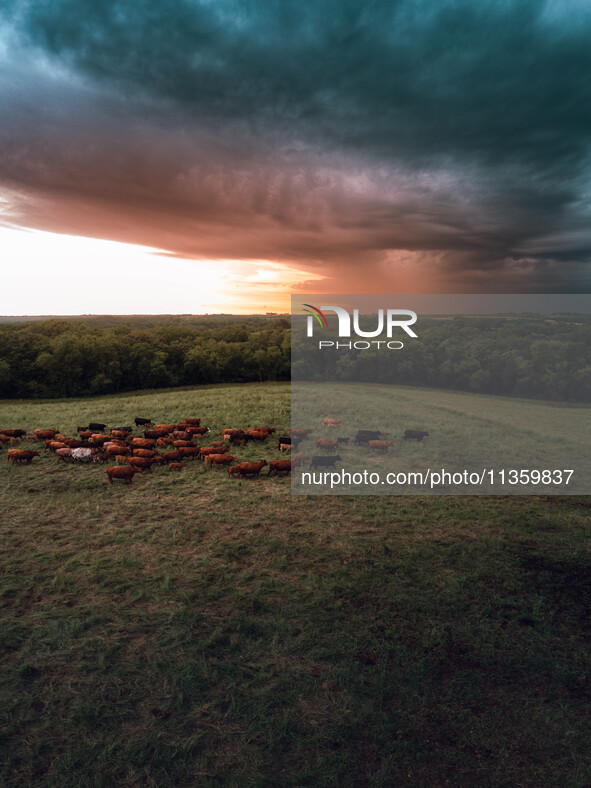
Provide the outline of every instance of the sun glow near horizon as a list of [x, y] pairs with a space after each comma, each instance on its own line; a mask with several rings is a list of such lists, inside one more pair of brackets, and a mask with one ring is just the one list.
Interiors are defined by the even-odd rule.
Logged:
[[314, 278], [307, 272], [270, 260], [209, 260], [180, 258], [165, 250], [114, 241], [5, 226], [0, 226], [0, 242], [3, 286], [0, 298], [0, 315], [141, 314], [185, 314], [222, 312], [240, 314], [269, 311], [288, 312], [290, 308], [290, 293], [298, 280]]

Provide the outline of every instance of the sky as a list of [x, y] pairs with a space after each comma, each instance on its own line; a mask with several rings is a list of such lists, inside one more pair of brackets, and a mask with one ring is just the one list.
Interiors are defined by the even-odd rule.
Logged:
[[179, 0], [175, 1], [3, 0], [0, 12], [0, 314], [173, 313], [289, 311], [289, 293], [591, 293], [591, 46], [591, 5], [583, 0], [386, 0]]

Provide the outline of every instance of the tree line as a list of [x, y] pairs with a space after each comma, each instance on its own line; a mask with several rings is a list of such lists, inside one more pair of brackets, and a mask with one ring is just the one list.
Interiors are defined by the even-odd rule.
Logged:
[[[378, 349], [374, 346], [365, 350], [318, 349], [318, 342], [305, 339], [303, 330], [297, 332], [298, 339], [294, 349], [293, 378], [299, 380], [325, 380], [358, 381], [434, 387], [505, 396], [576, 402], [591, 402], [591, 319], [586, 316], [521, 317], [493, 318], [456, 317], [452, 318], [421, 318], [416, 327], [418, 338], [398, 337], [405, 343], [402, 350]], [[314, 340], [335, 340], [335, 325], [328, 330], [314, 332]]]
[[0, 398], [52, 398], [97, 395], [144, 389], [227, 382], [287, 380], [290, 376], [290, 342], [289, 319], [256, 317], [242, 319], [214, 316], [206, 318], [160, 320], [144, 318], [75, 320], [63, 319], [0, 324]]
[[[405, 338], [403, 350], [317, 350], [317, 342], [306, 339], [303, 331], [297, 331], [293, 367], [290, 358], [292, 334], [286, 316], [211, 316], [97, 317], [0, 323], [0, 398], [45, 398], [87, 396], [156, 388], [231, 382], [290, 380], [356, 380], [462, 390], [470, 392], [574, 402], [591, 402], [591, 318], [584, 316], [466, 318], [443, 319], [420, 317], [419, 339]], [[335, 339], [334, 327], [314, 338]]]

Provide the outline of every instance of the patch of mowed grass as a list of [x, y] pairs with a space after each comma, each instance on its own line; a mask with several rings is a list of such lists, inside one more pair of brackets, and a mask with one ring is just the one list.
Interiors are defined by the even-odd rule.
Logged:
[[[102, 467], [64, 465], [47, 455], [30, 467], [13, 468], [0, 457], [0, 588], [2, 667], [0, 675], [1, 779], [10, 786], [216, 785], [305, 786], [478, 785], [583, 786], [591, 782], [589, 702], [591, 585], [588, 498], [317, 497], [291, 496], [289, 480], [272, 477], [238, 481], [193, 462], [178, 476], [159, 468], [127, 485], [108, 485]], [[220, 387], [75, 401], [26, 403], [26, 422], [18, 418], [19, 403], [0, 404], [0, 421], [7, 426], [57, 426], [69, 432], [90, 418], [125, 425], [138, 414], [165, 421], [200, 415], [217, 432], [226, 426], [289, 426], [289, 386], [273, 385]], [[269, 443], [262, 456], [276, 456]]]

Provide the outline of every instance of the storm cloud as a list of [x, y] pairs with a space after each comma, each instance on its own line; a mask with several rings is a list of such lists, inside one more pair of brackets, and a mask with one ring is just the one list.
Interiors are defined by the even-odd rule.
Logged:
[[325, 288], [395, 291], [402, 280], [407, 290], [526, 291], [589, 292], [591, 288], [590, 170], [591, 88], [591, 11], [584, 3], [550, 2], [308, 2], [265, 0], [258, 2], [94, 2], [90, 0], [8, 0], [0, 11], [0, 177], [6, 222], [56, 231], [131, 241], [192, 258], [261, 259], [290, 263], [325, 278]]

